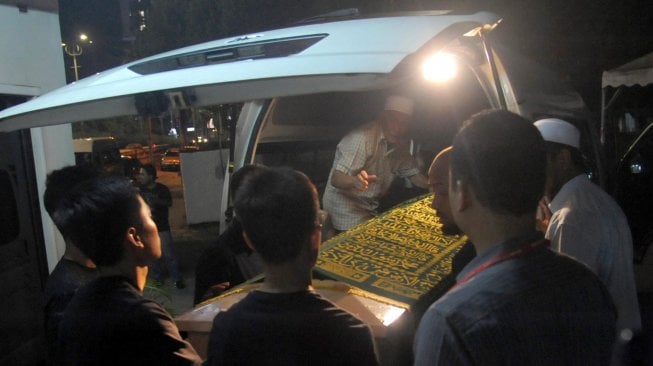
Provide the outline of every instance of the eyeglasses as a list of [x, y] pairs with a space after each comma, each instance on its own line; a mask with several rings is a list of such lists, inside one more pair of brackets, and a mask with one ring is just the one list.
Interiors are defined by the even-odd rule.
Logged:
[[320, 209], [319, 211], [318, 209], [317, 218], [316, 227], [321, 228], [325, 225], [328, 214], [326, 211]]

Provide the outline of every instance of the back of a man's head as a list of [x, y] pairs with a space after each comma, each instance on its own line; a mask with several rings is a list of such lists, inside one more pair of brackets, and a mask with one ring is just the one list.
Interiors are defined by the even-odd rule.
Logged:
[[479, 203], [497, 214], [518, 216], [533, 213], [544, 191], [546, 155], [544, 142], [538, 130], [527, 120], [511, 112], [497, 110], [480, 112], [467, 120], [454, 139], [451, 160], [451, 170], [452, 184], [458, 180], [463, 181], [471, 187]]
[[89, 164], [79, 165], [67, 166], [57, 170], [52, 171], [47, 177], [43, 200], [44, 206], [49, 215], [52, 217], [55, 210], [62, 198], [78, 184], [82, 182], [106, 174], [94, 166]]
[[138, 198], [138, 192], [126, 177], [112, 175], [96, 177], [80, 183], [62, 198], [54, 212], [54, 221], [59, 223], [62, 232], [65, 237], [70, 238], [81, 251], [99, 266], [110, 266], [115, 264], [123, 257], [123, 240], [129, 227], [135, 227], [140, 228], [140, 202]]
[[315, 229], [319, 204], [315, 187], [305, 175], [289, 168], [263, 168], [261, 171], [245, 178], [235, 197], [235, 214], [241, 222], [245, 232], [264, 261], [271, 264], [281, 264], [295, 259], [299, 254], [304, 246], [308, 245], [310, 236]]
[[150, 176], [152, 180], [156, 180], [157, 178], [157, 172], [155, 167], [151, 164], [144, 164], [142, 167], [143, 170]]
[[245, 179], [251, 175], [261, 171], [266, 168], [264, 165], [256, 164], [247, 164], [240, 168], [234, 172], [231, 178], [230, 193], [235, 198], [235, 193], [242, 185]]

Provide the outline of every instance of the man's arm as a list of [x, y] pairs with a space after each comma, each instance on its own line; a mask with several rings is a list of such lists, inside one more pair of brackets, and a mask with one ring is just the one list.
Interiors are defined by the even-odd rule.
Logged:
[[356, 176], [351, 176], [335, 169], [331, 177], [331, 182], [334, 187], [344, 190], [348, 190], [355, 189], [360, 191], [364, 191], [368, 189], [370, 183], [374, 182], [377, 178], [376, 175], [369, 175], [365, 170], [361, 170]]
[[[161, 306], [154, 302], [149, 300], [145, 300], [140, 309], [133, 317], [134, 330], [141, 333], [144, 340], [142, 344], [147, 349], [139, 349], [138, 355], [142, 355], [142, 364], [189, 365], [201, 365], [202, 361], [192, 345], [182, 338], [177, 327], [172, 318]], [[138, 356], [135, 354], [136, 363], [139, 364]]]

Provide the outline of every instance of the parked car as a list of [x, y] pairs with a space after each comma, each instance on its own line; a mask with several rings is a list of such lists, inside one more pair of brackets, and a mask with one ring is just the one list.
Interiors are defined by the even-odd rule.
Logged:
[[631, 229], [633, 238], [635, 259], [639, 262], [643, 261], [647, 251], [653, 243], [653, 122], [641, 132], [630, 146], [619, 163], [617, 170], [615, 196], [627, 216]]
[[139, 160], [142, 164], [146, 164], [150, 163], [149, 153], [148, 148], [144, 147], [139, 143], [131, 143], [126, 145], [123, 149], [120, 149], [121, 156], [133, 158]]
[[161, 158], [160, 165], [160, 169], [163, 171], [179, 171], [180, 167], [180, 150], [177, 148], [170, 148], [165, 151]]

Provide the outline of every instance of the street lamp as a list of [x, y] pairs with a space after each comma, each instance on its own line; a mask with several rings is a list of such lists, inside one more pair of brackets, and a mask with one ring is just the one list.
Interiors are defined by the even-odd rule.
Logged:
[[[73, 65], [72, 68], [74, 69], [75, 81], [79, 80], [78, 70], [81, 66], [77, 64], [77, 56], [79, 56], [83, 53], [83, 49], [77, 41], [76, 39], [72, 44], [61, 43], [63, 48], [66, 54], [72, 57], [73, 61]], [[86, 34], [82, 33], [78, 37], [80, 42], [91, 44], [93, 43]]]

